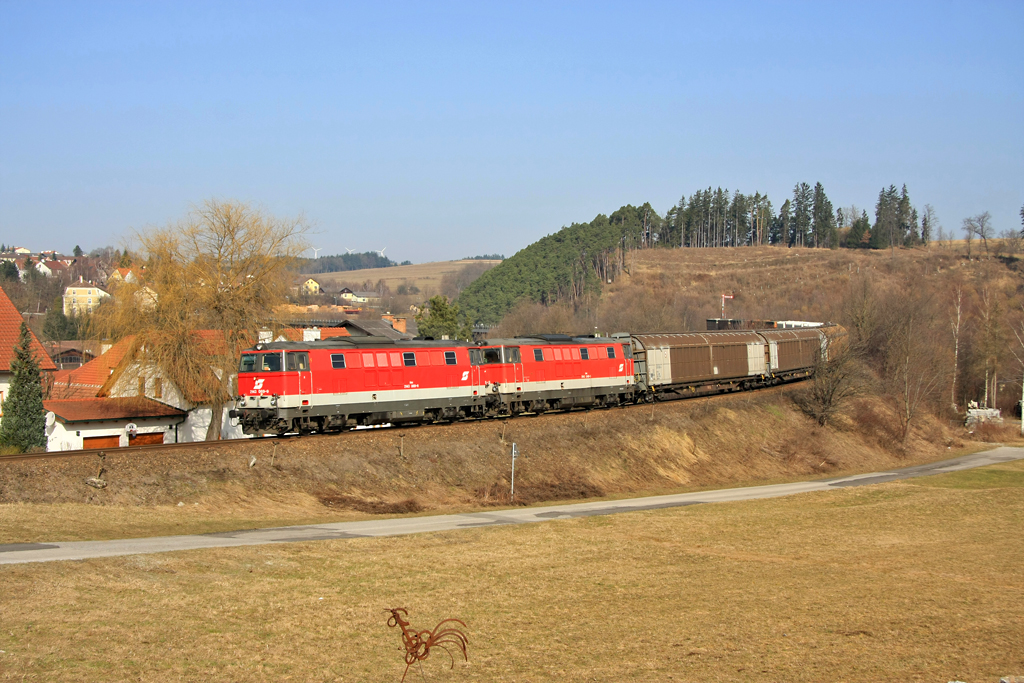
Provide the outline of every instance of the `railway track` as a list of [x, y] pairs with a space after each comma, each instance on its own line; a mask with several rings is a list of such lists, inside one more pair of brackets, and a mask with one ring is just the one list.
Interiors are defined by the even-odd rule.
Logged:
[[[61, 458], [77, 458], [97, 456], [101, 453], [125, 454], [135, 452], [162, 452], [209, 447], [221, 447], [236, 448], [262, 441], [283, 441], [295, 439], [320, 439], [336, 437], [341, 433], [335, 432], [323, 434], [291, 434], [280, 436], [269, 436], [213, 441], [187, 442], [172, 444], [157, 444], [111, 448], [91, 449], [0, 455], [0, 463], [33, 460], [43, 460]], [[777, 386], [738, 392], [733, 391], [716, 394], [709, 394], [652, 403], [641, 403], [610, 408], [570, 410], [552, 414], [565, 414], [575, 412], [587, 412], [593, 410], [649, 408], [658, 403], [676, 403], [681, 401], [712, 400], [735, 396], [739, 393], [754, 393], [761, 395], [781, 392], [805, 380], [803, 379]], [[350, 438], [362, 432], [374, 432], [381, 429], [392, 430], [436, 426], [427, 424], [406, 424], [355, 430], [343, 433]], [[507, 419], [507, 417], [464, 419], [461, 424]], [[522, 413], [522, 417], [537, 416], [532, 413]]]

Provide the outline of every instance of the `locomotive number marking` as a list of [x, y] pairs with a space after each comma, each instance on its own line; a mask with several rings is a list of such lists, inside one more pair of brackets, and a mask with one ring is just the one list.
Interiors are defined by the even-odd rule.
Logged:
[[462, 374], [461, 381], [468, 381], [469, 371], [464, 371]]

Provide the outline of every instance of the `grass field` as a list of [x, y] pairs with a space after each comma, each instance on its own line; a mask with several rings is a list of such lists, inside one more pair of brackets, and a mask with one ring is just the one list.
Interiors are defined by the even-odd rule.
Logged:
[[[449, 672], [442, 652], [428, 659], [422, 671], [428, 681], [996, 681], [1000, 675], [1024, 673], [1024, 534], [1024, 462], [876, 486], [768, 500], [709, 505], [510, 527], [497, 526], [403, 538], [332, 541], [0, 568], [0, 680], [399, 681], [404, 668], [398, 634], [385, 626], [385, 607], [407, 606], [414, 626], [427, 629], [444, 616], [467, 621], [470, 661]], [[417, 670], [407, 680], [425, 680]]]
[[404, 283], [415, 285], [424, 293], [440, 291], [441, 280], [446, 275], [452, 275], [468, 266], [482, 264], [489, 266], [497, 265], [501, 261], [493, 260], [458, 260], [369, 269], [317, 274], [315, 276], [322, 284], [326, 282], [359, 287], [366, 281], [376, 282], [382, 279], [391, 290], [396, 290], [398, 286]]

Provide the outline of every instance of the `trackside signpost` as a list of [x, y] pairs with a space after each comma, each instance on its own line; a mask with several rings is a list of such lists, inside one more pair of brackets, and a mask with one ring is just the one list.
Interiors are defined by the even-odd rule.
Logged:
[[514, 502], [514, 486], [515, 466], [515, 462], [518, 455], [518, 451], [516, 443], [513, 443], [511, 453], [512, 457], [511, 480], [510, 500]]

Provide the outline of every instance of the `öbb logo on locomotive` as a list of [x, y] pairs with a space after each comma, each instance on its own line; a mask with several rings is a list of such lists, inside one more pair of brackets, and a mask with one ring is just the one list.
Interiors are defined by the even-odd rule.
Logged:
[[747, 330], [575, 337], [551, 334], [488, 340], [476, 343], [426, 339], [394, 340], [382, 337], [335, 337], [314, 341], [259, 344], [241, 354], [236, 408], [230, 413], [249, 435], [325, 432], [392, 423], [426, 423], [615, 406], [764, 387], [809, 377], [818, 361], [827, 359], [847, 334], [841, 326], [825, 323], [791, 329]]

